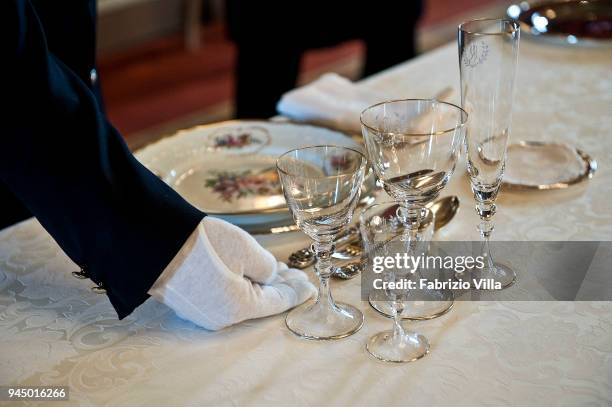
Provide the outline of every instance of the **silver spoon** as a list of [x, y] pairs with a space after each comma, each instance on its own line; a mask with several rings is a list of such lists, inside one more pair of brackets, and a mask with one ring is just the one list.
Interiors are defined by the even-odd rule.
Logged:
[[[459, 199], [455, 196], [449, 196], [435, 201], [428, 206], [436, 217], [435, 230], [439, 229], [448, 223], [455, 214], [459, 206]], [[333, 258], [343, 261], [352, 259], [359, 255], [355, 253], [351, 254], [345, 250], [347, 246], [359, 243], [360, 237], [358, 229], [354, 226], [349, 228], [346, 232], [339, 237], [336, 242], [336, 250], [332, 255]], [[304, 248], [291, 254], [288, 263], [289, 267], [303, 269], [312, 265], [315, 261], [314, 253], [308, 248]]]
[[[435, 201], [427, 207], [433, 212], [435, 219], [434, 228], [434, 232], [443, 227], [451, 221], [459, 209], [459, 198], [456, 196], [448, 196]], [[351, 279], [361, 272], [365, 263], [363, 259], [359, 259], [359, 260], [348, 263], [336, 268], [333, 275], [334, 277], [342, 279]]]
[[432, 203], [428, 208], [433, 212], [435, 217], [434, 232], [440, 229], [450, 222], [458, 211], [460, 203], [458, 196], [451, 195], [437, 200]]
[[[315, 263], [315, 254], [308, 248], [304, 248], [293, 253], [289, 257], [288, 266], [294, 268], [303, 269]], [[354, 243], [359, 242], [360, 238], [358, 227], [352, 226], [345, 231], [335, 242], [337, 248], [341, 249], [345, 246]], [[346, 260], [350, 258], [346, 257], [335, 252], [331, 257], [338, 258], [338, 257], [342, 260]]]

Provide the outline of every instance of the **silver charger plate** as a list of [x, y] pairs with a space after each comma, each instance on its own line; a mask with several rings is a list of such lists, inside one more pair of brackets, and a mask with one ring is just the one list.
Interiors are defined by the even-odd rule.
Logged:
[[576, 47], [587, 47], [591, 48], [612, 47], [612, 0], [555, 0], [541, 1], [525, 1], [509, 6], [506, 14], [518, 22], [526, 38], [539, 42]]
[[597, 162], [581, 150], [564, 143], [529, 141], [521, 141], [509, 145], [507, 149], [506, 170], [504, 174], [503, 184], [504, 188], [512, 190], [546, 190], [563, 189], [587, 180], [592, 177], [597, 168]]

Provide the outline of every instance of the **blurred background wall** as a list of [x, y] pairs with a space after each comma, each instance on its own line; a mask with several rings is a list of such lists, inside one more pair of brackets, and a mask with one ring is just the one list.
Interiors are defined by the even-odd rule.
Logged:
[[[235, 46], [227, 39], [224, 0], [98, 0], [98, 60], [105, 100], [110, 119], [126, 138], [131, 148], [135, 149], [179, 129], [199, 124], [233, 118]], [[468, 18], [502, 16], [510, 2], [506, 0], [425, 0], [424, 12], [418, 24], [418, 50], [422, 53], [454, 39], [458, 23]], [[349, 41], [333, 47], [308, 51], [301, 61], [299, 84], [307, 83], [325, 72], [336, 72], [352, 79], [358, 79], [363, 61], [363, 45], [358, 41]], [[274, 47], [278, 44], [262, 44], [261, 46]]]

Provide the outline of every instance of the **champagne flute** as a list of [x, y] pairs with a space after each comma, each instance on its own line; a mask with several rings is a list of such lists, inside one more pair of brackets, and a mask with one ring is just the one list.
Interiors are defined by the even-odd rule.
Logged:
[[314, 240], [312, 249], [316, 256], [315, 269], [320, 281], [318, 295], [315, 301], [307, 302], [289, 312], [286, 317], [286, 326], [297, 335], [309, 339], [339, 339], [357, 332], [363, 324], [364, 318], [362, 312], [352, 305], [335, 302], [332, 296], [329, 281], [332, 271], [331, 255], [334, 249], [334, 239], [350, 222], [359, 197], [367, 161], [362, 153], [347, 147], [331, 146], [311, 146], [290, 151], [277, 158], [277, 168], [285, 197], [293, 217], [298, 227]]
[[[490, 250], [489, 241], [494, 228], [492, 220], [496, 210], [495, 202], [497, 198], [505, 168], [506, 152], [509, 137], [520, 34], [519, 25], [514, 21], [503, 19], [483, 19], [464, 22], [458, 29], [459, 64], [460, 68], [462, 108], [471, 116], [467, 128], [466, 144], [467, 152], [467, 167], [476, 204], [476, 210], [480, 218], [478, 227], [482, 242], [481, 252], [485, 262], [485, 268], [472, 270], [470, 281], [474, 279], [489, 279], [500, 284], [502, 288], [509, 286], [515, 281], [516, 273], [507, 266], [494, 262]], [[464, 273], [456, 274], [457, 279], [462, 279]]]

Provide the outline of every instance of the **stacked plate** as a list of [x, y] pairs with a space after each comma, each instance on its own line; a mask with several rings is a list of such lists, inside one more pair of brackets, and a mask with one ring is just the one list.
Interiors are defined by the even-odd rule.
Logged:
[[330, 144], [362, 149], [360, 145], [342, 133], [327, 129], [306, 125], [260, 121], [228, 121], [185, 130], [146, 147], [135, 154], [142, 164], [156, 174], [192, 204], [208, 214], [222, 218], [252, 232], [258, 232], [293, 224], [283, 196], [275, 165], [277, 157], [289, 150], [310, 145]]

